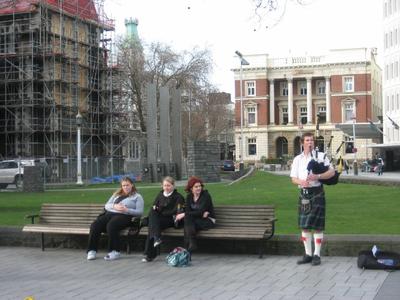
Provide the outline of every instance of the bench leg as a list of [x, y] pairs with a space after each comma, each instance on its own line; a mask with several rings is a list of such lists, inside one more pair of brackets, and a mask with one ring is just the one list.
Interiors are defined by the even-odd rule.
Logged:
[[262, 240], [264, 239], [260, 240], [259, 249], [259, 258], [262, 259], [263, 257], [264, 249], [263, 244], [264, 240]]
[[45, 248], [44, 243], [44, 233], [41, 233], [41, 248], [43, 252]]
[[126, 253], [129, 254], [130, 254], [131, 250], [131, 239], [128, 235], [127, 237], [127, 238]]

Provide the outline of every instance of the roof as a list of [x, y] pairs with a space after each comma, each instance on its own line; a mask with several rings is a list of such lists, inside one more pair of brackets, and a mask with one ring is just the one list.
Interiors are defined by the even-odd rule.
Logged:
[[[373, 128], [370, 123], [355, 123], [354, 126], [354, 130], [355, 138], [380, 138], [383, 134], [377, 131], [377, 130]], [[353, 123], [341, 123], [335, 125], [335, 128], [339, 129], [349, 136], [353, 136]], [[382, 130], [382, 124], [380, 123], [374, 123], [375, 126], [381, 130]]]
[[63, 11], [73, 15], [76, 15], [84, 19], [96, 21], [96, 23], [99, 19], [93, 0], [65, 0], [61, 3], [57, 0], [0, 0], [0, 14], [27, 13], [35, 11], [40, 3], [43, 3], [54, 7], [58, 9], [62, 9]]
[[396, 149], [400, 148], [400, 143], [388, 143], [386, 144], [370, 144], [365, 147], [369, 148], [373, 148], [390, 149]]

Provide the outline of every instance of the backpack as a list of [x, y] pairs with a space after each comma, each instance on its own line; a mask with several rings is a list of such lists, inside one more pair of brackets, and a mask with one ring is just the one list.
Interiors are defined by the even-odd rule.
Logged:
[[386, 270], [400, 270], [400, 254], [395, 252], [378, 250], [374, 251], [369, 250], [359, 251], [358, 257], [357, 264], [359, 268], [368, 269], [373, 269], [377, 270], [381, 269]]
[[176, 247], [168, 255], [167, 254], [166, 261], [169, 266], [178, 267], [185, 267], [189, 265], [190, 259], [190, 253], [184, 248], [180, 247]]

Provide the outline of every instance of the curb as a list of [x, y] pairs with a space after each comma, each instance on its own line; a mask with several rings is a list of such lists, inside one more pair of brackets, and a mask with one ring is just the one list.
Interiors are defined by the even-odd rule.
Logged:
[[[381, 250], [400, 252], [400, 235], [347, 235], [325, 234], [322, 255], [327, 256], [357, 256], [360, 251], [371, 249], [373, 245], [377, 245]], [[207, 240], [198, 240], [199, 252], [210, 253], [251, 254], [257, 254], [258, 246], [258, 241]], [[302, 255], [303, 251], [303, 246], [300, 240], [300, 235], [294, 234], [276, 235], [264, 245], [266, 255]], [[35, 247], [40, 248], [40, 234], [22, 232], [22, 227], [0, 227], [0, 246]], [[45, 237], [45, 244], [47, 248], [86, 249], [88, 236], [84, 235], [67, 235], [47, 234]], [[162, 245], [162, 252], [168, 252], [177, 246], [183, 244], [183, 238], [172, 238], [165, 241]], [[134, 240], [133, 251], [143, 252], [145, 237], [140, 237]], [[101, 239], [100, 248], [106, 248], [106, 239]]]

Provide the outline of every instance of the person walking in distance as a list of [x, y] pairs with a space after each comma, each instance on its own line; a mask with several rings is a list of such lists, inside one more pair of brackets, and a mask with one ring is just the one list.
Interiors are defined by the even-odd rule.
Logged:
[[[293, 161], [290, 176], [293, 184], [297, 185], [300, 190], [300, 194], [298, 208], [298, 224], [301, 231], [301, 239], [304, 245], [305, 251], [305, 255], [296, 263], [301, 264], [310, 263], [315, 266], [321, 263], [320, 255], [323, 238], [323, 231], [325, 228], [325, 195], [323, 187], [319, 179], [328, 179], [334, 176], [335, 172], [328, 159], [325, 154], [314, 149], [314, 137], [312, 133], [306, 132], [301, 136], [301, 141], [303, 152], [296, 156]], [[319, 174], [314, 174], [309, 170], [308, 166], [311, 160], [315, 160], [328, 168], [326, 172]], [[314, 238], [314, 252], [312, 252], [312, 238]]]

